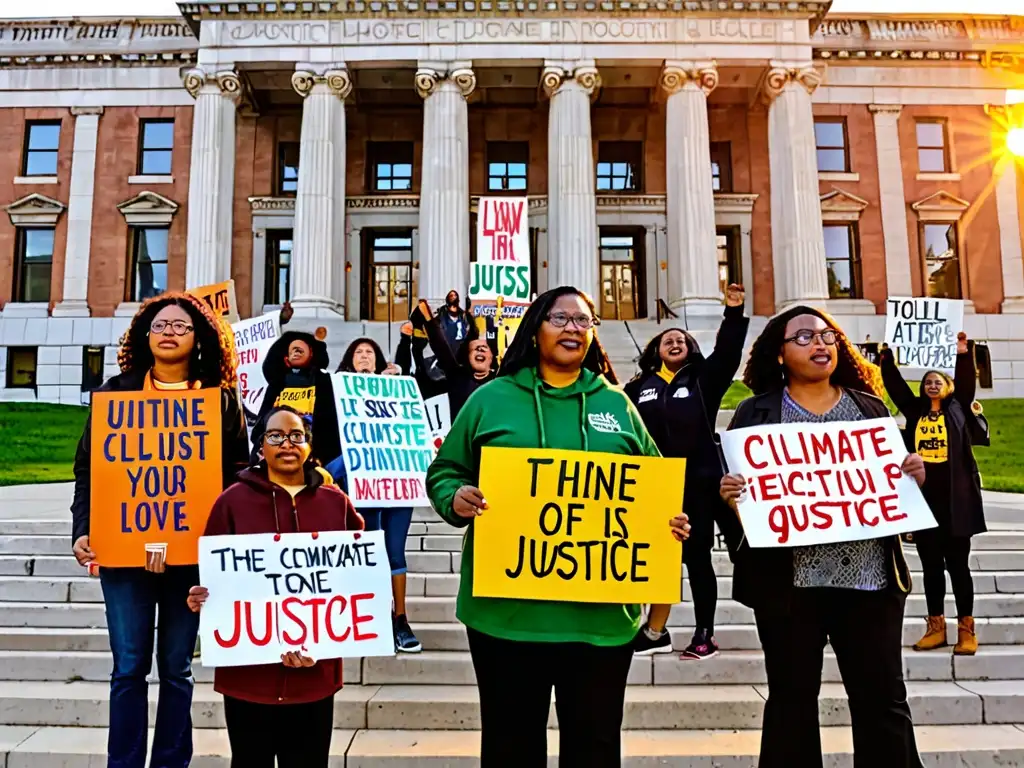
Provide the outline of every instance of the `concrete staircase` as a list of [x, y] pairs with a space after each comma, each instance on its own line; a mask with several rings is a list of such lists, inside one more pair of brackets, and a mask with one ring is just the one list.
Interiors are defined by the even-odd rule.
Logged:
[[[110, 655], [99, 581], [85, 577], [69, 553], [67, 506], [71, 489], [67, 485], [0, 490], [0, 534], [0, 753], [6, 757], [5, 768], [90, 768], [104, 764]], [[478, 765], [479, 709], [464, 628], [454, 619], [462, 536], [427, 510], [417, 510], [409, 540], [409, 615], [425, 649], [422, 654], [346, 661], [346, 688], [337, 696], [333, 766], [352, 768], [400, 768]], [[905, 654], [905, 669], [919, 742], [927, 766], [1024, 766], [1024, 514], [1024, 504], [1002, 494], [989, 508], [994, 532], [975, 538], [974, 559], [980, 651], [976, 657], [953, 658], [948, 650]], [[764, 664], [750, 610], [726, 598], [719, 602], [717, 635], [724, 652], [708, 662], [681, 662], [676, 654], [634, 660], [625, 708], [624, 766], [755, 766], [765, 689]], [[212, 691], [212, 672], [199, 662], [194, 707], [196, 766], [228, 766], [221, 697]], [[852, 765], [848, 706], [833, 655], [826, 656], [820, 707], [828, 765]], [[908, 646], [920, 636], [926, 611], [917, 573], [916, 592], [909, 598], [904, 640]], [[692, 605], [686, 602], [674, 608], [670, 623], [676, 649], [686, 645], [692, 625]], [[723, 599], [731, 588], [731, 565], [724, 551], [715, 554]], [[150, 717], [155, 716], [156, 689], [152, 686]], [[551, 754], [557, 754], [557, 738], [549, 738]], [[916, 553], [910, 548], [910, 561], [917, 570]]]

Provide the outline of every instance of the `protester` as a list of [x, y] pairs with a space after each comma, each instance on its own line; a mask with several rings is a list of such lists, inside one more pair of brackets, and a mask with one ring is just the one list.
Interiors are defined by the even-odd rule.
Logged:
[[[620, 765], [620, 736], [626, 681], [632, 658], [632, 643], [640, 625], [640, 606], [473, 597], [474, 517], [487, 513], [486, 490], [479, 488], [480, 452], [485, 446], [533, 447], [658, 457], [658, 450], [629, 399], [609, 384], [610, 365], [594, 331], [597, 321], [592, 301], [575, 288], [563, 287], [542, 294], [529, 308], [502, 364], [498, 378], [477, 391], [460, 412], [427, 475], [427, 486], [434, 508], [449, 524], [469, 528], [464, 545], [456, 616], [466, 625], [479, 693], [482, 728], [481, 765], [485, 768], [500, 766], [539, 766], [547, 764], [546, 728], [553, 686], [559, 723], [560, 765], [602, 768]], [[684, 514], [671, 523], [666, 513], [666, 526], [675, 524], [679, 539], [689, 534]]]
[[472, 320], [467, 312], [460, 307], [460, 297], [458, 291], [452, 290], [447, 294], [445, 306], [437, 309], [437, 317], [446, 340], [447, 340], [450, 351], [454, 353], [466, 337]]
[[310, 418], [316, 427], [311, 456], [323, 464], [340, 454], [336, 407], [331, 377], [327, 370], [330, 363], [326, 343], [312, 334], [298, 331], [287, 331], [269, 349], [263, 364], [263, 373], [268, 385], [257, 422], [251, 434], [252, 443], [251, 460], [256, 462], [262, 442], [262, 425], [268, 412], [274, 408], [285, 405]]
[[[151, 761], [153, 766], [187, 766], [192, 756], [192, 659], [197, 640], [198, 620], [184, 606], [189, 587], [199, 579], [196, 565], [105, 568], [100, 561], [99, 576], [104, 599], [109, 639], [113, 657], [109, 703], [108, 768], [142, 768], [146, 765], [149, 687], [147, 677], [151, 670], [156, 632], [156, 656], [160, 682]], [[96, 392], [152, 391], [157, 398], [159, 393], [205, 388], [220, 388], [223, 487], [232, 483], [236, 472], [246, 466], [248, 440], [236, 393], [234, 340], [226, 323], [218, 322], [203, 300], [181, 292], [157, 296], [142, 305], [120, 342], [118, 361], [121, 372], [102, 385]], [[83, 567], [96, 559], [90, 546], [91, 436], [88, 418], [74, 461], [75, 489], [72, 503], [74, 556]], [[156, 614], [158, 605], [160, 621], [157, 629]]]
[[[687, 459], [685, 487], [685, 509], [693, 529], [683, 553], [692, 592], [696, 629], [681, 658], [701, 660], [717, 655], [718, 646], [713, 633], [718, 591], [712, 559], [716, 520], [732, 550], [743, 534], [733, 513], [719, 500], [718, 488], [725, 469], [718, 449], [715, 424], [722, 401], [740, 365], [749, 321], [744, 315], [744, 287], [732, 283], [727, 287], [724, 316], [712, 354], [705, 360], [695, 339], [683, 329], [668, 329], [653, 337], [639, 360], [640, 372], [623, 390], [635, 405], [663, 455]], [[635, 650], [640, 655], [671, 652], [672, 642], [666, 627], [671, 605], [653, 605], [646, 625], [637, 636]]]
[[465, 338], [453, 353], [442, 332], [441, 321], [437, 318], [431, 319], [429, 307], [425, 301], [420, 300], [418, 309], [426, 321], [424, 325], [429, 344], [441, 369], [445, 375], [449, 400], [450, 418], [454, 420], [471, 394], [481, 386], [494, 378], [497, 372], [497, 361], [494, 352], [475, 324], [471, 324]]
[[[281, 655], [281, 664], [216, 668], [213, 688], [224, 697], [224, 716], [231, 747], [231, 768], [274, 768], [276, 758], [278, 768], [327, 768], [333, 731], [335, 693], [342, 687], [342, 659], [316, 660], [297, 650]], [[312, 427], [293, 408], [276, 406], [263, 417], [259, 463], [241, 472], [237, 482], [221, 494], [213, 507], [204, 536], [236, 534], [285, 533], [363, 530], [363, 521], [346, 495], [334, 486], [324, 484], [311, 459]], [[187, 596], [188, 607], [197, 614], [210, 594], [204, 586], [193, 586]]]
[[[385, 545], [392, 573], [392, 585], [394, 605], [393, 630], [396, 652], [419, 653], [423, 648], [410, 626], [407, 615], [406, 599], [408, 570], [405, 550], [413, 512], [411, 507], [364, 508], [359, 509], [365, 520], [367, 530], [383, 530], [385, 535]], [[401, 375], [401, 369], [393, 363], [388, 363], [379, 345], [370, 338], [358, 338], [350, 344], [338, 369], [339, 372], [391, 375]], [[326, 469], [340, 486], [347, 491], [347, 476], [343, 453], [327, 465]]]
[[[769, 693], [765, 706], [759, 768], [820, 768], [822, 761], [818, 708], [824, 646], [831, 642], [850, 703], [855, 768], [921, 768], [903, 676], [902, 641], [905, 600], [912, 583], [898, 536], [881, 539], [793, 548], [776, 547], [752, 549], [745, 543], [738, 548], [734, 562], [734, 599], [752, 608], [764, 655]], [[730, 430], [771, 424], [841, 422], [888, 417], [877, 368], [867, 363], [827, 314], [799, 305], [772, 318], [753, 345], [743, 379], [755, 395], [739, 404]], [[743, 477], [729, 474], [721, 480], [721, 496], [734, 510], [746, 487]], [[920, 456], [910, 454], [901, 465], [904, 473], [923, 483], [925, 468]]]
[[944, 608], [946, 588], [944, 571], [948, 569], [955, 598], [958, 620], [958, 639], [953, 652], [958, 655], [975, 655], [978, 646], [973, 615], [974, 590], [969, 561], [972, 536], [986, 531], [979, 470], [973, 452], [973, 443], [988, 445], [987, 425], [981, 422], [973, 407], [977, 377], [972, 346], [964, 333], [960, 333], [957, 342], [955, 381], [941, 371], [928, 371], [921, 380], [920, 396], [915, 396], [898, 369], [891, 348], [881, 351], [881, 370], [886, 389], [893, 402], [906, 418], [905, 438], [909, 450], [920, 454], [925, 464], [924, 495], [938, 523], [937, 528], [913, 533], [913, 540], [921, 559], [928, 612], [925, 635], [914, 646], [914, 650], [925, 651], [947, 646], [947, 631]]

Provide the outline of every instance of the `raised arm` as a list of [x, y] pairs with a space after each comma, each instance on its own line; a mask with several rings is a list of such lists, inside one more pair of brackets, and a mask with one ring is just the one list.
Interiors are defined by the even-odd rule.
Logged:
[[706, 361], [701, 383], [709, 397], [720, 400], [729, 388], [742, 361], [743, 351], [750, 320], [744, 314], [744, 293], [742, 287], [731, 284], [727, 298], [727, 304], [713, 351]]
[[964, 410], [969, 412], [976, 396], [977, 384], [977, 373], [974, 349], [974, 343], [969, 340], [964, 332], [960, 332], [957, 341], [957, 353], [954, 380], [954, 396]]
[[411, 375], [412, 369], [412, 333], [413, 329], [411, 323], [404, 323], [401, 329], [401, 338], [395, 355], [394, 364], [399, 367], [404, 375]]
[[435, 316], [425, 323], [425, 329], [429, 344], [439, 365], [446, 376], [454, 375], [459, 367], [454, 355], [440, 326], [440, 318]]
[[896, 364], [894, 354], [891, 348], [886, 347], [880, 350], [880, 367], [884, 386], [889, 396], [898, 409], [906, 416], [909, 410], [912, 410], [916, 399], [914, 393], [906, 382]]

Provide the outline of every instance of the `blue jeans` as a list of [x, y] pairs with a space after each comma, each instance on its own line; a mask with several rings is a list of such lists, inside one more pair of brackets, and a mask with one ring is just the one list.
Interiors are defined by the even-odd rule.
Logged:
[[384, 530], [386, 549], [392, 575], [399, 575], [407, 572], [406, 553], [406, 543], [411, 523], [413, 508], [382, 508], [380, 509], [366, 509], [358, 510], [365, 520], [365, 527], [367, 531]]
[[[188, 590], [199, 583], [198, 566], [167, 566], [165, 574], [155, 574], [140, 568], [101, 568], [100, 573], [113, 661], [109, 710], [108, 768], [145, 768], [148, 724], [148, 676], [151, 670], [154, 647], [154, 627], [156, 631], [157, 664], [160, 686], [150, 768], [188, 768], [193, 753], [191, 709], [193, 692], [192, 657], [198, 632], [199, 616], [187, 608]], [[159, 626], [155, 619], [159, 607]]]

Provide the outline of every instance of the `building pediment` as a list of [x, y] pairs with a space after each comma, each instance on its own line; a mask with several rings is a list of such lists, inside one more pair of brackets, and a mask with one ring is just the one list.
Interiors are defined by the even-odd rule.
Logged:
[[820, 202], [823, 221], [858, 221], [861, 214], [869, 205], [868, 201], [844, 190], [834, 187], [832, 190], [820, 196]]
[[65, 205], [57, 200], [38, 193], [32, 193], [9, 204], [5, 208], [14, 226], [51, 226], [56, 224], [62, 212], [66, 209]]
[[957, 221], [970, 207], [970, 203], [943, 190], [939, 191], [910, 205], [922, 221]]
[[150, 191], [144, 191], [134, 197], [118, 205], [118, 209], [130, 226], [169, 226], [179, 207], [177, 203], [157, 193]]

